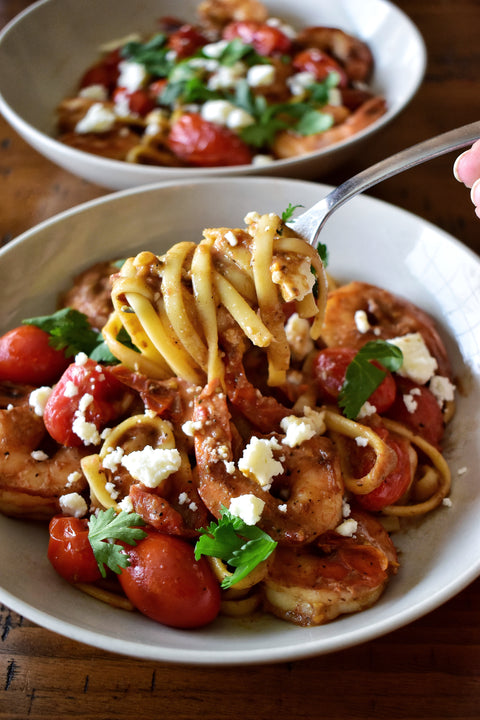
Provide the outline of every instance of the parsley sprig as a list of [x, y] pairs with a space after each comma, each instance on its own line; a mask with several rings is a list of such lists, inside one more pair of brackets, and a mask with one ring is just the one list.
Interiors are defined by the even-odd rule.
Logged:
[[89, 356], [103, 341], [101, 333], [93, 329], [89, 323], [86, 315], [72, 308], [66, 307], [50, 315], [34, 317], [23, 320], [22, 324], [34, 325], [48, 333], [50, 337], [49, 344], [57, 350], [63, 350], [66, 357], [70, 357], [80, 352], [84, 352]]
[[399, 369], [403, 361], [403, 355], [400, 349], [394, 345], [382, 340], [367, 342], [357, 353], [347, 368], [345, 379], [339, 395], [339, 405], [343, 410], [345, 416], [354, 420], [358, 415], [362, 406], [379, 386], [386, 375], [386, 371], [373, 364], [370, 360], [376, 360], [385, 368], [393, 372]]
[[129, 554], [124, 547], [113, 542], [118, 541], [136, 547], [137, 541], [146, 537], [147, 533], [140, 527], [146, 524], [137, 513], [122, 511], [117, 514], [112, 507], [108, 509], [90, 517], [88, 524], [89, 528], [88, 538], [102, 577], [106, 577], [106, 566], [116, 574], [121, 574], [121, 569], [130, 566]]
[[166, 44], [167, 36], [162, 33], [158, 33], [151, 38], [148, 42], [144, 43], [136, 41], [132, 41], [125, 44], [121, 49], [121, 56], [129, 60], [144, 65], [147, 72], [152, 75], [158, 77], [167, 77], [172, 69], [174, 62], [170, 59], [169, 50]]
[[222, 514], [218, 522], [211, 522], [209, 526], [200, 530], [201, 535], [195, 546], [195, 556], [197, 560], [203, 555], [211, 556], [219, 558], [235, 569], [232, 575], [225, 578], [221, 584], [221, 588], [227, 588], [243, 579], [259, 564], [270, 556], [277, 544], [269, 535], [256, 526], [248, 525], [240, 518], [230, 513], [226, 508], [222, 507]]

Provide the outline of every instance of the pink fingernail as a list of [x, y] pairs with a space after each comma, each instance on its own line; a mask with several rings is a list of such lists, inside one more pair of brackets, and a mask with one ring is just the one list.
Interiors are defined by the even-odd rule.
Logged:
[[461, 155], [459, 155], [455, 161], [453, 168], [453, 174], [455, 178], [458, 182], [463, 182], [459, 176], [458, 173], [458, 165], [461, 159], [465, 156], [468, 151], [464, 151]]

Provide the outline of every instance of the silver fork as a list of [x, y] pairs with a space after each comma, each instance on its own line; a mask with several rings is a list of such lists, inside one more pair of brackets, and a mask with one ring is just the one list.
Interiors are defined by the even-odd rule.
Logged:
[[452, 151], [458, 150], [472, 143], [480, 137], [480, 121], [476, 121], [439, 135], [410, 147], [391, 156], [362, 171], [335, 188], [321, 200], [299, 216], [290, 222], [291, 227], [309, 242], [313, 247], [317, 245], [320, 232], [332, 213], [357, 194], [361, 193], [382, 181], [422, 163]]

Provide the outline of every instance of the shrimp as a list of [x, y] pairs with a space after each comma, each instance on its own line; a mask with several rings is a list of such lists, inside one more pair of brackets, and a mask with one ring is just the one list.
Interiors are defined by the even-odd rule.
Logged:
[[281, 618], [302, 626], [312, 626], [326, 623], [343, 614], [361, 611], [373, 605], [381, 595], [391, 574], [396, 573], [398, 566], [396, 550], [391, 539], [378, 520], [364, 512], [353, 510], [349, 518], [356, 528], [352, 537], [346, 537], [334, 532], [328, 533], [307, 548], [277, 547], [266, 577], [263, 581], [263, 603], [266, 610]]
[[59, 500], [61, 495], [76, 492], [82, 492], [87, 485], [81, 470], [80, 461], [85, 452], [77, 448], [57, 447], [48, 437], [42, 420], [27, 403], [32, 387], [1, 384], [0, 393], [0, 509], [5, 515], [35, 519], [48, 519], [61, 510]]
[[277, 433], [262, 439], [270, 440], [270, 445], [281, 462], [277, 466], [279, 473], [273, 480], [270, 492], [253, 479], [244, 475], [235, 465], [232, 444], [233, 437], [226, 397], [224, 393], [218, 391], [218, 381], [212, 381], [204, 389], [196, 401], [194, 410], [196, 470], [199, 480], [199, 493], [206, 506], [215, 517], [220, 517], [222, 506], [229, 507], [232, 498], [251, 493], [264, 501], [264, 506], [259, 526], [280, 543], [298, 545], [307, 543], [339, 524], [342, 513], [343, 484], [338, 457], [330, 440], [317, 434], [305, 441], [298, 447], [289, 447], [281, 443], [282, 437]]
[[[304, 136], [292, 130], [286, 130], [278, 132], [273, 143], [273, 154], [280, 159], [285, 159], [299, 156], [314, 152], [331, 145], [348, 139], [366, 128], [378, 120], [386, 111], [386, 103], [384, 98], [375, 96], [363, 103], [342, 122], [333, 126], [329, 130], [311, 135]], [[328, 108], [323, 108], [323, 112], [328, 112]]]
[[[395, 295], [384, 289], [363, 282], [352, 282], [331, 292], [328, 297], [322, 332], [322, 339], [327, 346], [346, 346], [359, 349], [369, 341], [380, 339], [386, 340], [416, 332], [421, 334], [430, 353], [436, 359], [438, 366], [438, 374], [451, 379], [452, 373], [446, 350], [432, 319], [422, 310], [409, 301]], [[364, 311], [368, 325], [359, 330], [356, 321], [356, 311]]]
[[342, 65], [351, 81], [366, 83], [371, 77], [374, 63], [373, 56], [367, 44], [355, 37], [337, 28], [316, 26], [306, 28], [297, 35], [296, 42], [301, 46], [307, 48], [317, 48], [329, 54]]
[[113, 304], [111, 298], [112, 283], [111, 276], [119, 270], [114, 263], [108, 261], [96, 263], [75, 277], [72, 287], [62, 296], [61, 303], [63, 307], [71, 307], [86, 315], [92, 327], [101, 330], [107, 321], [110, 314], [113, 310]]
[[268, 17], [268, 12], [265, 6], [258, 0], [204, 0], [199, 6], [198, 13], [201, 23], [218, 31], [231, 22], [252, 21], [263, 23]]

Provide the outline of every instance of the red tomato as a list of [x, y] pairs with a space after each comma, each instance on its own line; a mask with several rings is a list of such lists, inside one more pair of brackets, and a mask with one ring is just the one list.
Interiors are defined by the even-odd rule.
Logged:
[[[360, 506], [371, 512], [376, 512], [400, 499], [409, 487], [411, 476], [409, 454], [409, 443], [406, 439], [398, 437], [393, 438], [386, 430], [376, 429], [388, 445], [394, 450], [397, 456], [397, 463], [395, 467], [378, 488], [365, 495], [357, 495], [356, 499]], [[372, 462], [370, 453], [364, 450], [363, 457], [366, 462], [359, 462], [356, 467], [355, 476], [360, 477], [369, 472]]]
[[108, 54], [103, 60], [87, 70], [80, 81], [79, 87], [82, 88], [97, 84], [102, 85], [109, 91], [112, 91], [116, 85], [119, 74], [118, 66], [121, 59], [119, 50], [117, 49]]
[[199, 114], [188, 113], [183, 115], [173, 124], [168, 139], [168, 146], [175, 155], [191, 165], [208, 167], [215, 166], [225, 166], [249, 164], [252, 158], [252, 154], [249, 148], [235, 133], [224, 127], [204, 120]]
[[[440, 447], [445, 428], [441, 409], [435, 397], [427, 387], [417, 384], [409, 379], [397, 376], [396, 380], [397, 390], [395, 401], [387, 413], [389, 417], [405, 425], [415, 433], [419, 435], [436, 447]], [[404, 396], [408, 396], [410, 411], [405, 403]]]
[[[74, 432], [73, 425], [77, 411], [83, 416], [86, 422], [92, 423], [99, 431], [111, 421], [125, 412], [125, 401], [128, 396], [128, 392], [125, 387], [112, 373], [109, 368], [100, 366], [92, 360], [88, 359], [84, 364], [70, 364], [55, 387], [46, 404], [43, 419], [48, 432], [58, 443], [68, 446], [81, 446], [83, 442], [79, 435]], [[93, 399], [84, 410], [80, 410], [80, 405], [85, 395], [91, 395]]]
[[57, 572], [65, 579], [70, 582], [93, 582], [101, 578], [101, 574], [88, 538], [88, 521], [84, 518], [79, 518], [63, 516], [56, 516], [51, 519], [49, 526], [49, 532], [50, 536], [47, 554], [49, 560]]
[[[344, 382], [347, 368], [355, 356], [357, 351], [351, 348], [343, 347], [332, 347], [320, 350], [313, 362], [313, 369], [321, 394], [326, 401], [332, 400], [336, 401]], [[379, 414], [385, 413], [395, 400], [396, 386], [392, 374], [386, 370], [386, 375], [382, 382], [371, 395], [368, 400], [376, 409]], [[378, 362], [372, 361], [377, 367], [382, 368]]]
[[119, 579], [125, 593], [134, 606], [145, 615], [165, 625], [181, 628], [190, 628], [203, 626], [214, 620], [220, 610], [220, 591], [218, 582], [204, 557], [195, 560], [193, 547], [185, 540], [158, 532], [149, 530], [146, 538], [140, 540], [135, 547], [129, 547], [130, 566], [122, 570]]
[[57, 380], [68, 365], [70, 360], [66, 358], [63, 351], [56, 350], [49, 345], [49, 334], [34, 325], [24, 325], [11, 330], [0, 338], [0, 380], [5, 380], [16, 383], [24, 383], [38, 386], [51, 384]]
[[315, 77], [317, 81], [324, 81], [331, 72], [336, 72], [340, 75], [339, 87], [343, 88], [348, 85], [348, 78], [342, 67], [330, 56], [317, 48], [309, 48], [298, 53], [293, 60], [293, 65], [296, 71], [304, 71], [311, 72]]
[[154, 97], [146, 90], [140, 89], [130, 92], [124, 87], [115, 88], [113, 95], [114, 100], [117, 101], [124, 97], [128, 102], [129, 110], [136, 115], [145, 116], [152, 110], [153, 110], [156, 104]]
[[230, 23], [224, 28], [222, 38], [230, 41], [236, 38], [241, 39], [243, 43], [253, 46], [257, 53], [264, 56], [276, 54], [285, 54], [290, 51], [292, 44], [290, 39], [279, 29], [265, 24], [253, 21], [240, 21]]
[[200, 48], [205, 45], [208, 41], [196, 28], [187, 24], [181, 27], [170, 35], [168, 42], [168, 47], [176, 53], [177, 59], [183, 59], [192, 55]]

